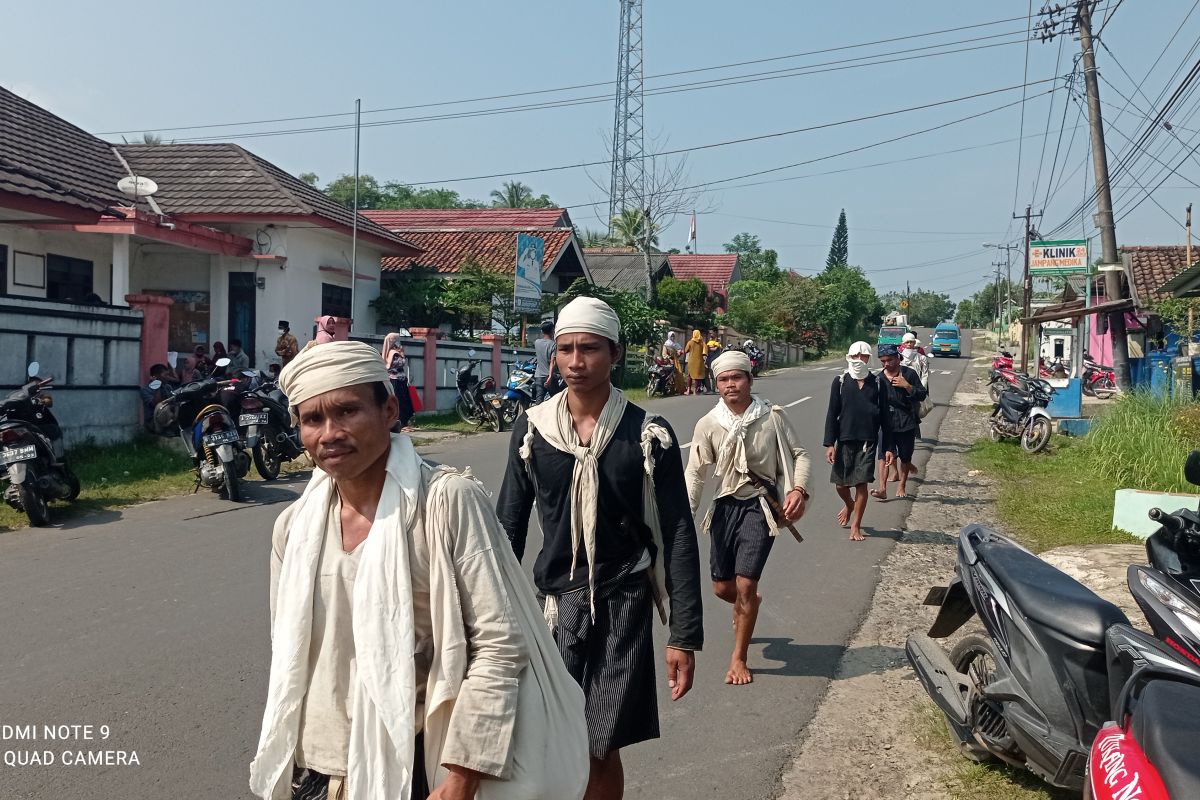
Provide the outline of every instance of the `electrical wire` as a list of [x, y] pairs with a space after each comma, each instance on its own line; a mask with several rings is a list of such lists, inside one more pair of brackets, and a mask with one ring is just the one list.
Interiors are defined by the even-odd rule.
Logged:
[[[1025, 18], [1019, 16], [998, 20], [827, 48], [723, 64], [685, 69], [648, 76], [644, 80], [651, 81], [663, 78], [753, 65], [893, 43], [1015, 22]], [[363, 115], [483, 102], [600, 87], [610, 87], [614, 81], [606, 80], [544, 89], [529, 90], [477, 97], [362, 110]], [[355, 112], [327, 113], [219, 123], [167, 126], [149, 126], [137, 129], [101, 132], [99, 136], [115, 136], [125, 134], [137, 134], [147, 130], [166, 132], [243, 126], [322, 119], [351, 117]]]
[[[1023, 150], [1025, 115], [1025, 90], [1023, 87], [1019, 131], [1018, 151], [1016, 169], [1016, 176], [1013, 200], [1013, 208], [1015, 213], [1018, 203], [1023, 155]], [[1028, 7], [1023, 78], [1022, 86], [1028, 86], [1028, 76], [1030, 45], [1032, 25], [1032, 6], [1033, 0], [1029, 0]]]

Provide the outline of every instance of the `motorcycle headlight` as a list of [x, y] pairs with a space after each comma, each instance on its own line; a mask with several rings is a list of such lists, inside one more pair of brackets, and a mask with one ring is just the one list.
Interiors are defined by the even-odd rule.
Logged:
[[46, 394], [42, 394], [37, 397], [37, 402], [44, 407], [48, 408], [52, 407], [54, 403], [53, 396]]
[[1147, 573], [1139, 571], [1139, 579], [1142, 585], [1161, 603], [1181, 615], [1181, 620], [1192, 631], [1193, 635], [1200, 637], [1200, 612], [1194, 606], [1183, 599], [1170, 588]]

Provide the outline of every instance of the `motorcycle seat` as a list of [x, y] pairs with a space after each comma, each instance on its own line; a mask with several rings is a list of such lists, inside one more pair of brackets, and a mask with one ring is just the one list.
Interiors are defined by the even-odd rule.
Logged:
[[1077, 581], [1031, 553], [1009, 542], [998, 539], [988, 539], [977, 546], [978, 555], [1027, 618], [1070, 639], [1103, 649], [1105, 631], [1115, 623], [1129, 623], [1126, 615], [1115, 605], [1103, 599]]
[[1149, 760], [1156, 768], [1171, 797], [1200, 798], [1200, 765], [1196, 757], [1196, 743], [1200, 738], [1200, 719], [1195, 712], [1200, 706], [1200, 687], [1178, 681], [1154, 680], [1146, 684], [1132, 712], [1130, 732]]
[[1021, 418], [1029, 409], [1031, 405], [1030, 399], [1022, 393], [1012, 390], [1007, 390], [1001, 394], [1000, 401], [1000, 405], [1005, 417], [1011, 422], [1017, 423]]

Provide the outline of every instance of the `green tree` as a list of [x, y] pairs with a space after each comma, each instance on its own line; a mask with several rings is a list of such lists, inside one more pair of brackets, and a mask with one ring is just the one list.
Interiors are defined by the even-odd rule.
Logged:
[[576, 234], [581, 242], [583, 247], [590, 248], [599, 248], [611, 244], [611, 243], [606, 233], [585, 228], [581, 232], [577, 230]]
[[735, 235], [732, 241], [724, 244], [724, 252], [737, 254], [741, 280], [764, 281], [768, 283], [776, 283], [783, 279], [784, 272], [778, 265], [778, 253], [774, 250], [761, 248], [760, 237], [745, 232]]
[[651, 223], [649, 231], [647, 235], [645, 215], [637, 209], [626, 209], [612, 219], [610, 240], [615, 244], [641, 250], [645, 248], [655, 248], [658, 244], [658, 229]]
[[955, 321], [961, 328], [977, 328], [986, 326], [987, 320], [983, 318], [973, 299], [968, 298], [959, 302], [956, 307], [955, 316]]
[[860, 268], [847, 265], [833, 265], [815, 277], [820, 287], [820, 299], [816, 306], [817, 322], [824, 328], [832, 344], [841, 344], [863, 336], [876, 327], [883, 313], [883, 307], [874, 289]]
[[313, 172], [305, 172], [298, 175], [297, 178], [301, 181], [313, 187], [317, 187], [319, 182], [319, 178], [317, 174]]
[[661, 279], [656, 288], [655, 308], [674, 325], [687, 328], [711, 329], [718, 300], [710, 293], [706, 284], [694, 277], [684, 280], [666, 277]]
[[533, 190], [527, 185], [519, 181], [508, 181], [503, 183], [501, 188], [491, 192], [492, 206], [500, 208], [550, 208], [555, 206], [546, 194], [538, 196], [534, 195]]
[[380, 296], [371, 302], [371, 307], [375, 308], [380, 324], [397, 328], [410, 328], [415, 326], [435, 327], [448, 319], [443, 303], [443, 292], [449, 284], [433, 270], [421, 267], [414, 267], [393, 278], [387, 277], [381, 287]]
[[665, 336], [665, 329], [658, 324], [656, 311], [647, 304], [640, 293], [615, 290], [588, 283], [584, 278], [578, 278], [563, 292], [551, 298], [544, 296], [543, 308], [547, 310], [557, 310], [579, 296], [595, 297], [608, 303], [616, 313], [621, 323], [621, 343], [639, 345], [653, 345]]
[[454, 314], [460, 327], [469, 330], [469, 334], [473, 339], [477, 330], [491, 328], [490, 324], [496, 315], [495, 309], [498, 302], [513, 294], [513, 278], [486, 270], [473, 258], [468, 258], [460, 267], [458, 272], [443, 291], [441, 298], [446, 309]]
[[826, 268], [842, 265], [849, 265], [849, 252], [848, 228], [845, 210], [842, 209], [835, 230], [826, 262]]
[[724, 317], [737, 331], [759, 338], [784, 338], [789, 331], [777, 322], [772, 312], [773, 301], [777, 294], [775, 285], [766, 281], [756, 280], [741, 280], [730, 284], [728, 307]]
[[[907, 293], [908, 308], [904, 310], [911, 325], [923, 327], [933, 327], [952, 316], [955, 306], [947, 294], [926, 290], [918, 289]], [[885, 310], [901, 310], [900, 303], [906, 296], [906, 292], [891, 292], [880, 298]]]
[[485, 205], [478, 201], [462, 199], [456, 191], [444, 188], [427, 188], [417, 187], [397, 182], [389, 182], [384, 185], [381, 209], [436, 209], [481, 208]]
[[[385, 193], [376, 179], [372, 175], [363, 174], [359, 176], [358, 189], [358, 210], [370, 210], [386, 208], [385, 200]], [[347, 208], [354, 208], [354, 175], [341, 175], [325, 187], [324, 192], [333, 199]]]

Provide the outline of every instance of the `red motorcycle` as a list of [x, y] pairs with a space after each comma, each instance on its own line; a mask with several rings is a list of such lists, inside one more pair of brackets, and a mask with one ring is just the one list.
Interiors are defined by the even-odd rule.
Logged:
[[1013, 368], [1014, 360], [1012, 353], [1005, 351], [1001, 351], [993, 358], [992, 369], [1009, 369]]
[[1115, 372], [1111, 366], [1098, 364], [1086, 351], [1084, 357], [1084, 373], [1082, 383], [1082, 389], [1085, 394], [1102, 399], [1107, 399], [1119, 392], [1115, 379]]

